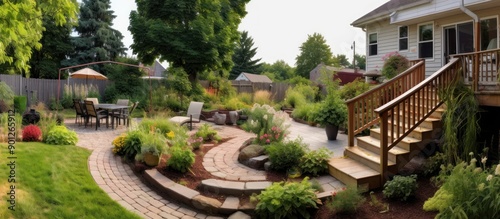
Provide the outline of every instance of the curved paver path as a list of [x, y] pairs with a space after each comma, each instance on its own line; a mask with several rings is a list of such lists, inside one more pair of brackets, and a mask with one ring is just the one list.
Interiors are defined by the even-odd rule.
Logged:
[[205, 218], [209, 219], [214, 218], [221, 218], [206, 215], [197, 211], [192, 208], [171, 200], [166, 200], [153, 191], [134, 174], [129, 166], [121, 162], [121, 158], [113, 155], [111, 150], [113, 146], [111, 143], [114, 138], [127, 130], [122, 126], [114, 130], [110, 128], [107, 130], [105, 126], [101, 127], [96, 132], [95, 127], [90, 127], [76, 126], [73, 120], [66, 120], [66, 125], [77, 132], [79, 139], [78, 146], [93, 150], [88, 162], [90, 171], [92, 176], [98, 185], [114, 200], [121, 204], [122, 206], [144, 218]]
[[[113, 199], [129, 210], [144, 218], [222, 218], [207, 215], [174, 200], [167, 200], [152, 190], [135, 175], [128, 165], [121, 162], [121, 158], [112, 153], [112, 140], [127, 130], [124, 126], [120, 126], [116, 129], [107, 128], [103, 125], [97, 132], [94, 127], [75, 126], [74, 120], [65, 120], [66, 125], [77, 132], [79, 139], [78, 146], [93, 150], [88, 162], [91, 174], [98, 185]], [[208, 151], [204, 157], [203, 164], [206, 170], [217, 176], [227, 180], [260, 181], [266, 180], [265, 171], [254, 170], [237, 162], [238, 151], [244, 142], [255, 135], [230, 126], [214, 126], [222, 137], [233, 137], [232, 139]], [[309, 127], [292, 121], [291, 138], [302, 136], [305, 142], [309, 144], [312, 150], [324, 145], [333, 151], [342, 149], [343, 140], [330, 142], [322, 140], [325, 132], [318, 133], [318, 128]], [[339, 189], [345, 185], [330, 176], [322, 176], [317, 178], [325, 191], [330, 191]]]

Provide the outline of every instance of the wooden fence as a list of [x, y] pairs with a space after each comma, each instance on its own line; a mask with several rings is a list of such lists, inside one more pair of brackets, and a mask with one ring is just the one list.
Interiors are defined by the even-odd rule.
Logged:
[[[14, 91], [15, 95], [21, 96], [27, 96], [28, 100], [28, 105], [32, 103], [29, 101], [37, 101], [45, 103], [47, 105], [51, 103], [51, 100], [56, 100], [58, 93], [58, 79], [47, 79], [25, 78], [20, 75], [8, 75], [0, 74], [0, 81], [4, 81]], [[239, 93], [254, 93], [259, 90], [263, 90], [270, 91], [275, 102], [279, 102], [284, 99], [286, 90], [291, 86], [286, 83], [254, 83], [246, 81], [231, 81], [232, 85], [237, 91]], [[63, 94], [65, 85], [70, 85], [74, 87], [76, 85], [92, 85], [98, 88], [101, 97], [103, 97], [106, 86], [112, 82], [108, 80], [96, 80], [90, 79], [86, 81], [85, 79], [76, 79], [71, 78], [67, 79], [61, 79], [60, 82], [59, 99], [61, 99]], [[200, 84], [206, 89], [210, 89], [209, 83], [206, 81], [200, 81]]]
[[27, 96], [28, 101], [28, 105], [31, 105], [33, 101], [37, 101], [45, 103], [47, 105], [51, 103], [51, 100], [56, 100], [59, 93], [60, 100], [62, 97], [65, 85], [69, 85], [73, 86], [78, 85], [92, 85], [98, 88], [99, 94], [103, 97], [106, 86], [111, 82], [107, 80], [96, 80], [90, 79], [86, 81], [86, 79], [60, 79], [60, 89], [58, 93], [58, 80], [56, 79], [44, 79], [28, 78], [24, 78], [20, 75], [8, 75], [0, 74], [0, 81], [4, 81], [11, 88], [15, 95], [22, 96]]

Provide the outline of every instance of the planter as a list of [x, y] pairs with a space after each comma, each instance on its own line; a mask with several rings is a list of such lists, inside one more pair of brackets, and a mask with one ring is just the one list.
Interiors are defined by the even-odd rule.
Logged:
[[159, 165], [160, 155], [154, 155], [153, 153], [149, 152], [143, 154], [143, 159], [146, 164], [147, 165], [153, 167]]
[[335, 140], [337, 139], [337, 135], [338, 133], [339, 127], [334, 125], [328, 124], [326, 124], [325, 129], [328, 140]]
[[225, 124], [230, 125], [231, 125], [235, 124], [238, 119], [238, 116], [237, 111], [229, 110], [218, 110], [218, 113], [226, 115], [226, 117]]
[[200, 119], [205, 120], [212, 118], [215, 112], [218, 112], [218, 110], [211, 110], [209, 111], [203, 110], [201, 111], [201, 115]]

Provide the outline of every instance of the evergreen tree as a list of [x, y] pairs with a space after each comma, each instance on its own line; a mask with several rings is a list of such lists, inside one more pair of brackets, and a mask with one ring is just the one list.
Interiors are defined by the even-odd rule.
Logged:
[[[126, 47], [125, 49], [122, 42], [123, 36], [119, 31], [112, 28], [112, 21], [117, 16], [113, 15], [114, 11], [110, 10], [110, 0], [83, 0], [80, 10], [78, 25], [75, 29], [78, 33], [79, 36], [72, 38], [72, 43], [75, 51], [72, 55], [68, 65], [74, 65], [100, 61], [114, 61], [119, 55], [125, 55]], [[99, 67], [92, 67], [99, 71]]]
[[260, 63], [261, 59], [252, 60], [256, 54], [257, 48], [252, 48], [254, 45], [253, 39], [248, 36], [248, 31], [242, 31], [240, 41], [236, 43], [236, 47], [232, 59], [234, 65], [230, 73], [229, 79], [235, 79], [240, 73], [244, 72], [256, 74], [260, 74], [259, 68], [263, 65]]
[[314, 69], [317, 65], [322, 63], [326, 65], [330, 65], [333, 64], [332, 55], [333, 57], [330, 47], [326, 43], [326, 41], [322, 35], [314, 32], [313, 36], [309, 35], [307, 41], [302, 44], [300, 48], [301, 52], [296, 58], [296, 75], [306, 78], [309, 78], [310, 71]]

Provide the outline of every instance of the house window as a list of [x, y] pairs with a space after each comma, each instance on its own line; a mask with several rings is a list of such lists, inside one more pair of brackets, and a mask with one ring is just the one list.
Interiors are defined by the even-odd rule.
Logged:
[[469, 23], [465, 23], [457, 24], [457, 41], [458, 53], [466, 53], [473, 52], [474, 50], [474, 26], [472, 22], [467, 22]]
[[408, 48], [408, 26], [403, 26], [399, 27], [399, 49], [400, 51], [409, 49]]
[[419, 32], [418, 46], [419, 58], [433, 58], [433, 50], [434, 52], [433, 45], [433, 23], [429, 24], [420, 25], [418, 34]]
[[370, 56], [377, 55], [378, 51], [378, 40], [377, 33], [371, 33], [373, 34], [369, 34], [369, 54]]
[[498, 31], [497, 26], [498, 28], [497, 18], [489, 18], [491, 19], [487, 19], [481, 20], [481, 50], [497, 49], [498, 47], [497, 42], [498, 44]]

